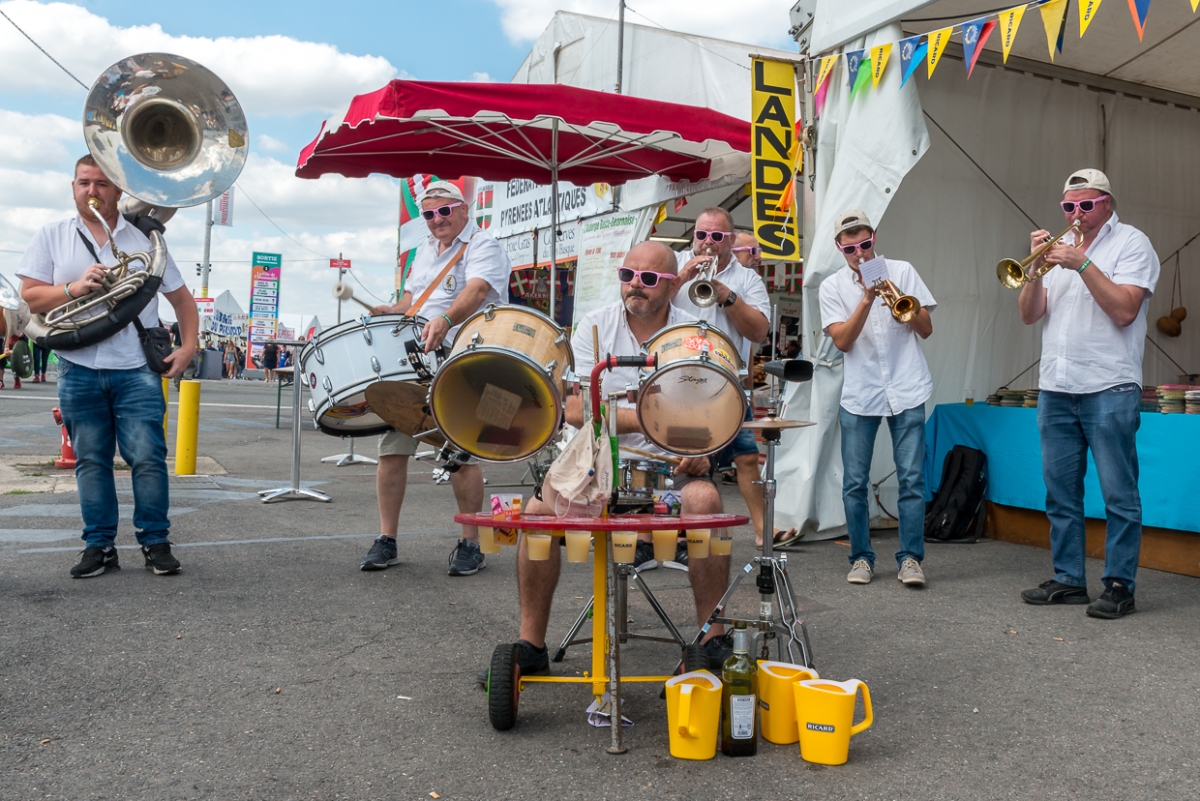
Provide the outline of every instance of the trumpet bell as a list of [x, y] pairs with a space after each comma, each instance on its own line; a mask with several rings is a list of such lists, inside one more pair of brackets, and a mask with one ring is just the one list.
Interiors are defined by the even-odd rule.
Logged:
[[1028, 281], [1022, 263], [1014, 259], [1006, 258], [997, 263], [997, 276], [1003, 285], [1007, 288], [1016, 290], [1021, 288]]
[[919, 302], [911, 296], [906, 295], [899, 298], [892, 306], [891, 310], [894, 318], [901, 323], [907, 323], [914, 319], [919, 313], [921, 308]]
[[692, 283], [688, 290], [688, 298], [695, 305], [702, 308], [710, 307], [716, 303], [717, 295], [715, 287], [710, 281], [702, 280], [697, 280]]

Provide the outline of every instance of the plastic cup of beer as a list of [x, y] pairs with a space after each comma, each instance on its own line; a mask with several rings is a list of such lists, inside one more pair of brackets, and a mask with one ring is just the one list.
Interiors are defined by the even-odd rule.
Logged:
[[478, 526], [480, 551], [484, 554], [492, 555], [500, 553], [500, 546], [495, 542], [494, 531], [492, 527]]
[[689, 559], [708, 558], [710, 551], [710, 547], [711, 529], [689, 529], [687, 532], [687, 542]]
[[620, 564], [632, 564], [635, 560], [636, 555], [637, 531], [617, 531], [612, 533], [613, 562]]
[[530, 561], [545, 561], [549, 559], [551, 543], [553, 538], [550, 534], [540, 533], [527, 533], [524, 537], [526, 544], [527, 554]]
[[710, 554], [716, 556], [727, 556], [731, 555], [732, 543], [732, 529], [716, 529], [710, 539]]
[[566, 557], [569, 563], [587, 563], [591, 540], [591, 531], [565, 531]]
[[678, 533], [676, 530], [654, 530], [652, 534], [653, 540], [654, 556], [655, 560], [661, 563], [674, 560], [676, 552]]

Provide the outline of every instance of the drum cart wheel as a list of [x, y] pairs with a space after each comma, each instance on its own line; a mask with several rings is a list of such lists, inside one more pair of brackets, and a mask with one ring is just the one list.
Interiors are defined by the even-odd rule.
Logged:
[[491, 660], [487, 685], [488, 711], [490, 723], [498, 731], [510, 730], [516, 723], [519, 700], [520, 684], [520, 671], [518, 661], [516, 644], [502, 644], [495, 648]]

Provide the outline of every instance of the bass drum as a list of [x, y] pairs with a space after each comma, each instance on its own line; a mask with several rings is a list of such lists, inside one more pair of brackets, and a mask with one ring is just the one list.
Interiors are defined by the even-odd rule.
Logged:
[[465, 321], [456, 336], [451, 352], [434, 377], [430, 389], [430, 410], [436, 425], [451, 444], [482, 461], [509, 462], [526, 458], [543, 449], [560, 430], [566, 391], [564, 376], [575, 367], [567, 332], [543, 314], [523, 307], [490, 305]]
[[411, 318], [400, 315], [381, 315], [344, 323], [321, 332], [303, 348], [299, 358], [301, 373], [309, 388], [312, 401], [310, 407], [317, 425], [325, 433], [336, 436], [368, 436], [382, 434], [392, 428], [372, 410], [365, 396], [365, 389], [376, 382], [387, 381], [428, 382], [441, 352], [424, 355], [420, 335], [427, 321], [419, 317]]
[[667, 452], [683, 456], [702, 456], [718, 452], [736, 437], [740, 429], [748, 403], [739, 378], [741, 358], [728, 336], [719, 330], [701, 322], [671, 326], [661, 331], [644, 345], [648, 354], [657, 355], [657, 368], [642, 377], [637, 400], [637, 418], [644, 433], [653, 443]]

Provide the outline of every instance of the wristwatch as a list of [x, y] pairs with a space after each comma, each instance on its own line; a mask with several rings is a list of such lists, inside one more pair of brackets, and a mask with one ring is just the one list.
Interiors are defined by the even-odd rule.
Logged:
[[721, 305], [722, 308], [726, 308], [730, 307], [736, 303], [739, 297], [737, 293], [731, 290], [725, 302], [724, 301]]

